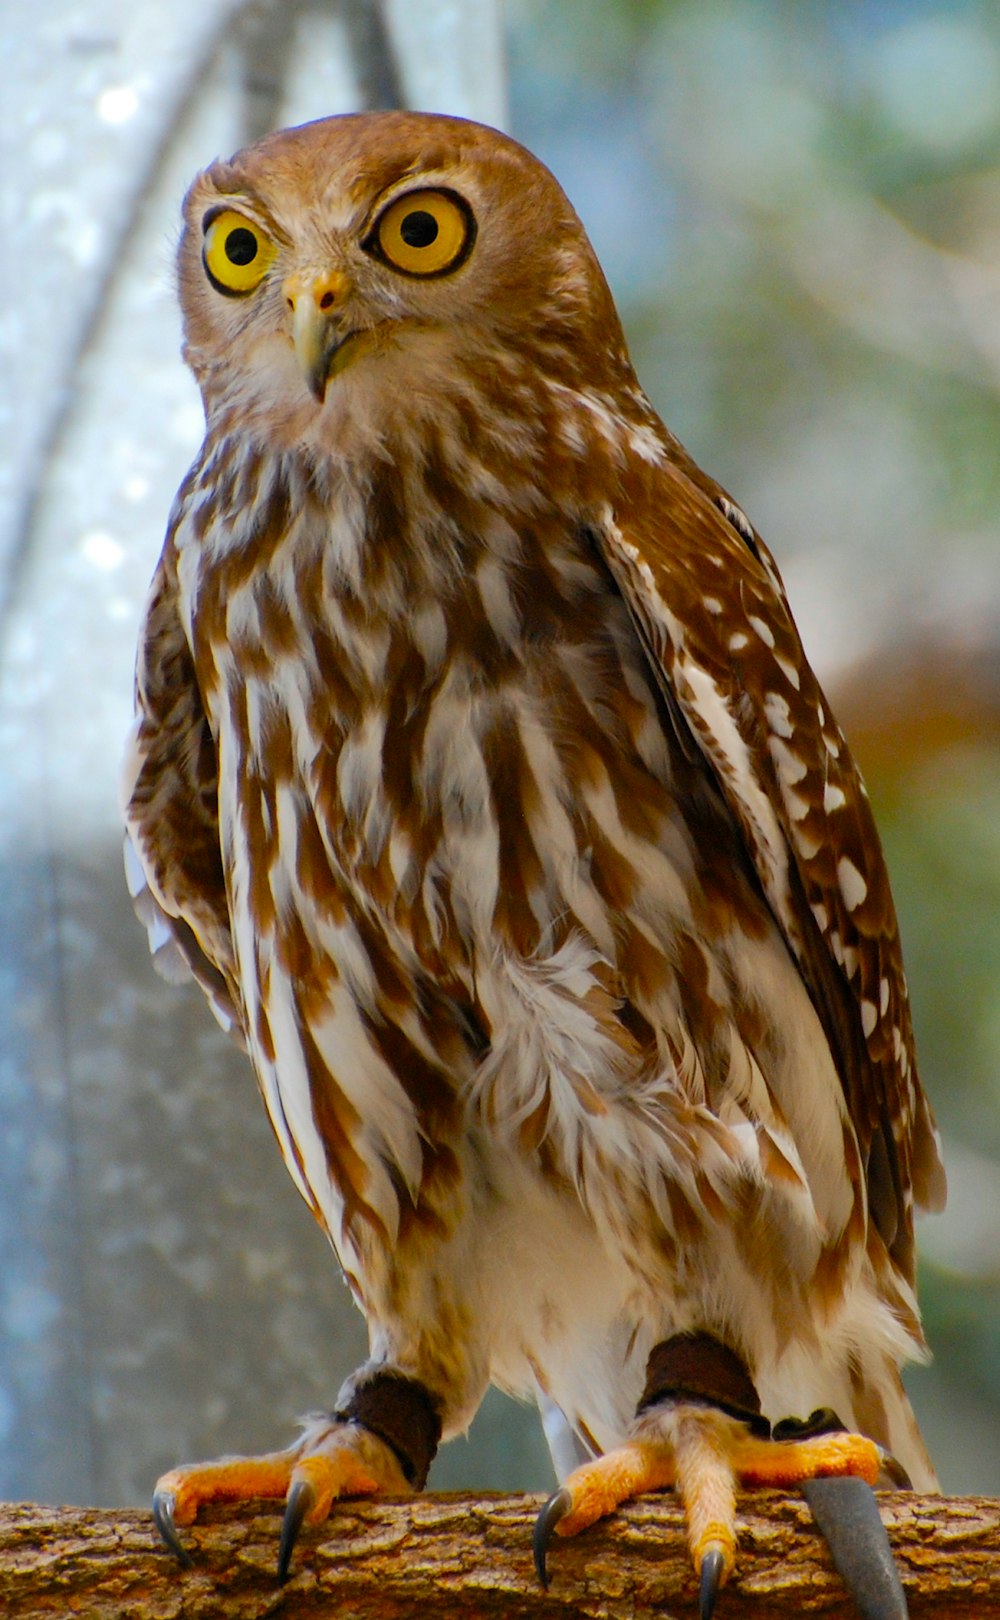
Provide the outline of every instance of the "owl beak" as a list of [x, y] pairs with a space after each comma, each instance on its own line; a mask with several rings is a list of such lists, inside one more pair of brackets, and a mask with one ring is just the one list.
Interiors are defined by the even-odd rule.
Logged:
[[350, 288], [348, 277], [342, 272], [328, 271], [318, 275], [294, 273], [284, 281], [283, 290], [286, 302], [292, 313], [292, 342], [305, 382], [316, 401], [323, 402], [329, 377], [338, 367], [335, 363], [340, 349], [350, 342], [351, 334], [344, 334], [340, 321]]

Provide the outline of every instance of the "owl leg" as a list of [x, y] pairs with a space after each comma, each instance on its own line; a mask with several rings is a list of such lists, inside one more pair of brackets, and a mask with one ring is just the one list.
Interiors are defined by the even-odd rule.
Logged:
[[737, 1486], [801, 1487], [830, 1548], [834, 1563], [866, 1620], [907, 1620], [905, 1598], [871, 1486], [886, 1472], [892, 1485], [907, 1483], [893, 1460], [868, 1438], [844, 1432], [832, 1413], [818, 1412], [804, 1424], [789, 1420], [772, 1428], [761, 1414], [759, 1398], [743, 1362], [732, 1351], [707, 1335], [680, 1335], [655, 1347], [649, 1358], [646, 1386], [628, 1442], [575, 1470], [542, 1509], [536, 1522], [534, 1542], [536, 1568], [542, 1584], [547, 1585], [546, 1554], [553, 1532], [571, 1536], [637, 1495], [674, 1486], [683, 1501], [690, 1551], [699, 1582], [701, 1620], [711, 1620], [717, 1594], [735, 1565], [735, 1510]]
[[295, 1446], [258, 1457], [231, 1457], [212, 1463], [181, 1466], [160, 1477], [153, 1492], [153, 1517], [163, 1541], [185, 1567], [193, 1563], [176, 1529], [193, 1523], [203, 1502], [285, 1498], [286, 1504], [278, 1560], [278, 1577], [284, 1582], [301, 1525], [321, 1523], [339, 1498], [379, 1494], [402, 1495], [422, 1489], [442, 1431], [437, 1401], [420, 1382], [401, 1374], [379, 1368], [358, 1381], [349, 1381], [334, 1414], [310, 1420]]

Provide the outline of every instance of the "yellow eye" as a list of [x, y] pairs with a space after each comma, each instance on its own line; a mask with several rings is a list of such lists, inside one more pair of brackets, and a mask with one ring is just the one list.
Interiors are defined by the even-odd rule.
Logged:
[[219, 292], [232, 295], [246, 294], [257, 287], [276, 257], [277, 249], [256, 223], [233, 210], [227, 209], [211, 218], [206, 228], [203, 249], [203, 263], [210, 281]]
[[474, 221], [467, 205], [450, 192], [429, 189], [411, 192], [396, 199], [386, 210], [377, 223], [375, 237], [381, 256], [393, 267], [413, 276], [433, 276], [456, 268], [467, 256], [473, 244], [475, 233]]

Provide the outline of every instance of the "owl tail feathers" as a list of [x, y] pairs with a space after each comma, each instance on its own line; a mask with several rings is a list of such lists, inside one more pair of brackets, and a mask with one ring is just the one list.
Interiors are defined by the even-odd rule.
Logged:
[[886, 1356], [880, 1357], [876, 1367], [863, 1373], [860, 1380], [855, 1379], [854, 1420], [859, 1430], [874, 1440], [900, 1464], [914, 1490], [920, 1492], [936, 1492], [940, 1489], [935, 1470], [895, 1362]]

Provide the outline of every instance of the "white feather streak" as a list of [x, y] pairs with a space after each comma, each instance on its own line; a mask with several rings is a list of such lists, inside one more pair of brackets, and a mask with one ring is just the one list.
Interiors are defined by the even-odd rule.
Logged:
[[849, 911], [853, 911], [863, 904], [867, 896], [868, 888], [866, 880], [852, 861], [847, 856], [842, 856], [837, 863], [838, 884], [845, 904]]

